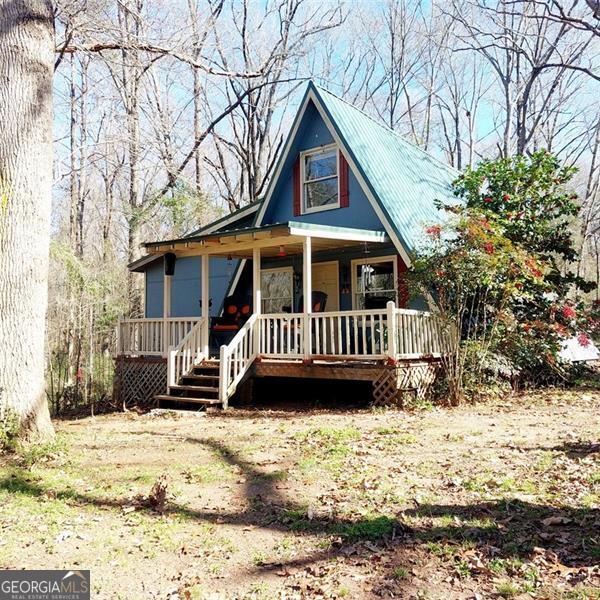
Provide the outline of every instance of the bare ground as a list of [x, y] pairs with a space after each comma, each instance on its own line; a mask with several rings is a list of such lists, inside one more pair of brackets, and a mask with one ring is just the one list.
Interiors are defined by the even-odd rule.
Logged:
[[[393, 410], [313, 411], [242, 411], [156, 415], [120, 414], [59, 423], [57, 443], [0, 459], [0, 566], [4, 568], [91, 568], [94, 598], [366, 598], [600, 598], [600, 392], [556, 392], [514, 398], [500, 404], [405, 412]], [[164, 506], [149, 492], [160, 475], [167, 484], [167, 500]]]

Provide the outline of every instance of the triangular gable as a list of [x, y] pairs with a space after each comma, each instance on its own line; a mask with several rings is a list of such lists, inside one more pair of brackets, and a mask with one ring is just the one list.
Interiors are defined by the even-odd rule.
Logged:
[[308, 86], [270, 183], [263, 205], [258, 213], [256, 223], [261, 224], [265, 216], [297, 135], [299, 126], [310, 102], [315, 106], [347, 160], [362, 189], [405, 263], [411, 265], [410, 255], [422, 234], [423, 225], [436, 217], [435, 200], [448, 201], [455, 200], [452, 194], [451, 183], [457, 176], [458, 172], [442, 163], [343, 100], [309, 82]]

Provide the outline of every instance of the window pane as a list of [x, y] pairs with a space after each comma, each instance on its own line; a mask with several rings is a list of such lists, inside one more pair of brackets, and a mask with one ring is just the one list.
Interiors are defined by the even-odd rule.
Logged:
[[370, 264], [362, 264], [356, 265], [355, 272], [355, 288], [356, 290], [355, 303], [357, 309], [369, 309], [384, 308], [389, 300], [397, 301], [394, 280], [394, 268], [393, 261], [387, 261]]
[[337, 177], [333, 178], [305, 184], [305, 192], [306, 208], [310, 208], [324, 206], [338, 203], [338, 186]]
[[261, 287], [263, 302], [262, 301], [264, 313], [282, 312], [283, 307], [292, 307], [293, 293], [293, 279], [291, 270], [283, 271], [261, 271]]
[[386, 307], [388, 301], [397, 301], [396, 293], [392, 290], [387, 291], [381, 291], [372, 293], [368, 292], [365, 294], [356, 294], [356, 306], [357, 310], [364, 309], [382, 309]]
[[336, 176], [337, 174], [337, 160], [336, 151], [331, 151], [307, 156], [305, 164], [305, 181], [327, 177]]

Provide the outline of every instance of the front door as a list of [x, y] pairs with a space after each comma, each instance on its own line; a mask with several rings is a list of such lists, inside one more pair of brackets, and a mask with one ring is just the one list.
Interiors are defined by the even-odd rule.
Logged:
[[312, 287], [313, 291], [321, 291], [327, 294], [327, 299], [325, 308], [325, 312], [335, 311], [339, 311], [339, 266], [337, 261], [329, 261], [331, 262], [315, 263], [312, 266]]

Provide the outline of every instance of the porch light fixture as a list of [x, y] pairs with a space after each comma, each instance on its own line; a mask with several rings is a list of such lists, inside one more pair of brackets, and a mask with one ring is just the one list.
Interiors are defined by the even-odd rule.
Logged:
[[230, 262], [232, 261], [232, 256], [233, 255], [229, 254], [227, 256], [227, 261]]
[[279, 252], [278, 250], [277, 256], [281, 257], [285, 257], [286, 255], [285, 249], [283, 245], [280, 245], [279, 248]]

